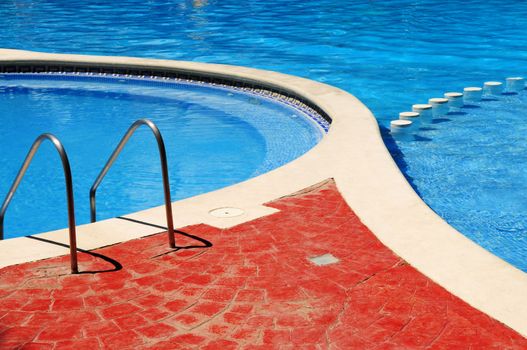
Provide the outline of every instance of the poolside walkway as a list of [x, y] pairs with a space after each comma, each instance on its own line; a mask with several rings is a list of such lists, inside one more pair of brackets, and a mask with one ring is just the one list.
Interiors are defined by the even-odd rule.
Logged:
[[[95, 255], [79, 254], [81, 275], [68, 275], [68, 257], [50, 259], [0, 269], [0, 349], [140, 349], [408, 349], [419, 348], [442, 349], [527, 349], [527, 339], [461, 301], [421, 274], [387, 249], [359, 220], [345, 203], [331, 180], [324, 183], [267, 205], [280, 209], [279, 213], [224, 230], [201, 225], [181, 229], [186, 235], [177, 235], [178, 245], [192, 247], [175, 251], [167, 249], [166, 234], [159, 234], [96, 250]], [[307, 259], [327, 253], [339, 259], [337, 263], [324, 266], [315, 265]]]

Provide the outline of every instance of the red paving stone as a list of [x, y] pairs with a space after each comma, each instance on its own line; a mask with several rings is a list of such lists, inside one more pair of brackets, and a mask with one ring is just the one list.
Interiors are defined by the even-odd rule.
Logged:
[[[119, 261], [123, 268], [112, 272], [94, 273], [115, 268], [110, 263], [84, 253], [80, 254], [80, 269], [88, 273], [68, 275], [68, 257], [54, 258], [0, 269], [0, 349], [9, 349], [287, 349], [527, 349], [527, 340], [512, 330], [471, 307], [422, 275], [380, 243], [346, 205], [331, 180], [302, 192], [269, 204], [281, 212], [230, 229], [222, 230], [202, 225], [187, 227], [182, 231], [210, 241], [214, 246], [173, 251], [168, 250], [164, 233], [100, 249], [95, 252]], [[307, 258], [327, 253], [334, 255], [341, 262], [325, 266], [315, 266]], [[203, 244], [187, 237], [178, 236], [178, 246]]]

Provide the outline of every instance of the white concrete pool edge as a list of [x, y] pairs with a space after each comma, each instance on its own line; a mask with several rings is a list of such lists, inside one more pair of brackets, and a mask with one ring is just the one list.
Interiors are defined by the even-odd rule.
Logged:
[[[420, 271], [470, 304], [527, 336], [527, 304], [524, 299], [527, 294], [527, 275], [483, 249], [455, 230], [434, 213], [416, 194], [402, 175], [384, 146], [375, 118], [363, 104], [351, 95], [334, 87], [293, 76], [241, 67], [161, 60], [129, 58], [47, 54], [15, 50], [0, 50], [0, 62], [18, 61], [36, 64], [47, 61], [129, 65], [133, 66], [174, 68], [209, 74], [216, 77], [231, 76], [291, 90], [322, 108], [334, 120], [329, 133], [315, 148], [293, 162], [256, 178], [210, 193], [173, 203], [175, 227], [203, 223], [213, 226], [232, 225], [272, 213], [274, 210], [261, 205], [329, 178], [334, 178], [341, 193], [349, 205], [382, 242]], [[78, 227], [78, 246], [86, 250], [158, 232], [157, 228], [118, 219], [112, 219]], [[0, 242], [0, 267], [67, 253], [67, 249], [27, 238], [19, 238]], [[159, 207], [125, 216], [132, 219], [165, 226], [164, 207]], [[225, 206], [240, 207], [246, 211], [245, 215], [230, 219], [219, 219], [207, 214], [209, 210]], [[62, 230], [35, 236], [67, 244], [67, 234]]]

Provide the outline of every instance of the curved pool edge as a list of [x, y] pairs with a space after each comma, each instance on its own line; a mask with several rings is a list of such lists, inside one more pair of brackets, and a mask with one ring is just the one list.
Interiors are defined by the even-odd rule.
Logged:
[[[132, 58], [47, 54], [15, 50], [0, 50], [0, 62], [14, 61], [27, 63], [58, 62], [81, 62], [90, 64], [171, 68], [219, 77], [233, 77], [248, 81], [256, 81], [267, 86], [289, 90], [310, 101], [326, 112], [333, 120], [329, 133], [308, 153], [288, 164], [263, 175], [223, 189], [173, 203], [175, 227], [181, 227], [202, 222], [213, 226], [232, 225], [272, 213], [273, 209], [262, 206], [267, 202], [295, 192], [329, 178], [334, 178], [339, 190], [349, 205], [383, 243], [424, 274], [470, 304], [509, 326], [527, 337], [527, 306], [523, 300], [527, 292], [527, 275], [483, 249], [455, 230], [439, 217], [416, 195], [395, 164], [383, 143], [375, 118], [363, 104], [351, 95], [334, 87], [301, 78], [243, 67], [186, 62]], [[146, 225], [139, 222], [165, 226], [164, 207], [159, 207], [125, 216], [135, 221], [112, 219], [78, 227], [79, 248], [91, 249], [158, 232], [159, 228]], [[0, 242], [0, 267], [67, 253], [67, 249], [30, 238], [19, 238]], [[210, 209], [233, 206], [245, 209], [245, 215], [232, 219], [217, 219], [208, 214]], [[62, 230], [36, 235], [37, 238], [67, 243]]]

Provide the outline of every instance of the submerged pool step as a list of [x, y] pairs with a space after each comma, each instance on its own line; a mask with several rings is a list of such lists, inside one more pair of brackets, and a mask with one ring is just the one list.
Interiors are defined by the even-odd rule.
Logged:
[[463, 107], [464, 103], [463, 102], [463, 98], [464, 94], [459, 92], [448, 92], [444, 94], [444, 97], [448, 99], [448, 103], [449, 107], [454, 108], [459, 108]]
[[526, 89], [525, 80], [523, 77], [506, 77], [505, 92], [503, 83], [499, 81], [488, 81], [483, 84], [483, 87], [465, 87], [462, 92], [446, 92], [441, 98], [430, 98], [427, 104], [416, 104], [412, 105], [412, 111], [399, 112], [399, 119], [390, 121], [390, 131], [392, 135], [397, 136], [397, 139], [406, 138], [413, 131], [418, 129], [419, 125], [423, 122], [430, 122], [435, 118], [443, 116], [462, 107], [466, 104], [475, 103], [482, 101], [483, 95], [492, 96], [498, 96], [505, 94], [517, 93]]
[[412, 105], [412, 111], [415, 112], [419, 113], [421, 120], [427, 120], [432, 118], [432, 106], [429, 104], [416, 104]]
[[419, 121], [420, 113], [412, 111], [407, 111], [399, 113], [399, 119], [404, 120], [408, 120], [413, 122], [414, 123]]
[[525, 81], [523, 77], [508, 77], [506, 80], [506, 87], [507, 91], [512, 92], [518, 92], [525, 89]]
[[481, 101], [483, 88], [479, 87], [465, 87], [464, 90], [464, 100], [468, 102], [476, 102]]
[[448, 99], [446, 98], [432, 98], [428, 100], [428, 103], [432, 106], [432, 110], [433, 116], [441, 116], [447, 114], [449, 110], [448, 103]]
[[503, 90], [503, 84], [502, 82], [494, 81], [489, 81], [484, 83], [484, 90], [486, 94], [491, 95], [498, 95], [502, 94]]

